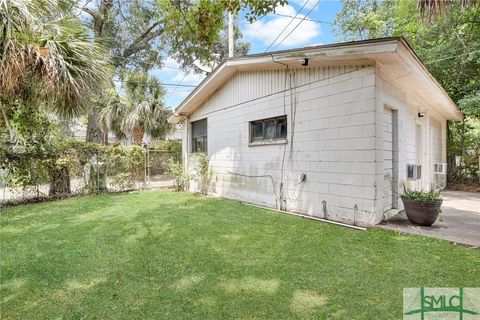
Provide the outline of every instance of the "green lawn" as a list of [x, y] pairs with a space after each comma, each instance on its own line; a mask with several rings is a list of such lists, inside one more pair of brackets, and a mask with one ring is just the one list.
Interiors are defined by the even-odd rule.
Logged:
[[0, 319], [253, 319], [327, 318], [332, 319], [401, 319], [402, 305], [402, 291], [404, 287], [465, 287], [480, 286], [480, 251], [453, 245], [441, 240], [396, 234], [381, 230], [358, 231], [246, 206], [234, 201], [209, 198], [167, 191], [148, 191], [139, 193], [95, 196], [7, 208], [1, 213], [0, 256], [1, 260]]

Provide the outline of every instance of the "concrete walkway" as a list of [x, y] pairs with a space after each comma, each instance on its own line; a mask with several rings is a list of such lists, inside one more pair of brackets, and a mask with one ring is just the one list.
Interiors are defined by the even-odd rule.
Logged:
[[378, 225], [378, 227], [390, 230], [406, 233], [439, 238], [470, 246], [480, 247], [480, 193], [475, 193], [455, 191], [443, 191], [442, 193], [444, 200], [442, 207], [442, 212], [436, 222], [430, 227], [424, 227], [415, 225], [409, 222], [404, 212], [393, 217], [389, 220]]

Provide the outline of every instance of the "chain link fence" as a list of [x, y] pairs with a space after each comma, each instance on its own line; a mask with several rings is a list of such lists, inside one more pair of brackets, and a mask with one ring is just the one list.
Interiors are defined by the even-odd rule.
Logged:
[[172, 187], [175, 181], [168, 173], [168, 161], [181, 162], [181, 155], [179, 151], [164, 150], [153, 148], [142, 148], [137, 146], [125, 147], [95, 147], [86, 151], [76, 145], [66, 149], [54, 159], [23, 152], [14, 153], [7, 159], [3, 159], [0, 168], [0, 207], [7, 205], [35, 202], [51, 199], [65, 198], [78, 195], [97, 194], [108, 192], [117, 192], [150, 188], [159, 188]]
[[173, 187], [174, 183], [174, 177], [170, 173], [168, 169], [169, 161], [172, 161], [176, 163], [182, 162], [181, 151], [161, 150], [163, 149], [146, 148], [146, 165], [145, 169], [146, 185], [150, 188], [169, 187]]

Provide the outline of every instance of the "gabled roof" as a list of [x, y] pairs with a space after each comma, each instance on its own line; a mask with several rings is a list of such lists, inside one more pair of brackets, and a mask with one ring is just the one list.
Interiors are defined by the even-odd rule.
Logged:
[[434, 101], [437, 111], [444, 115], [448, 120], [460, 120], [464, 117], [455, 104], [435, 78], [431, 75], [410, 46], [403, 38], [395, 37], [314, 46], [296, 49], [249, 55], [227, 59], [209, 74], [185, 99], [175, 110], [173, 115], [169, 118], [169, 123], [178, 123], [182, 118], [187, 117], [197, 110], [202, 104], [232, 76], [239, 71], [262, 70], [277, 68], [283, 68], [287, 65], [291, 68], [300, 66], [300, 60], [309, 58], [309, 65], [325, 65], [337, 63], [360, 62], [371, 63], [372, 61], [384, 67], [383, 69], [394, 79], [402, 83], [410, 91], [421, 96], [423, 101]]

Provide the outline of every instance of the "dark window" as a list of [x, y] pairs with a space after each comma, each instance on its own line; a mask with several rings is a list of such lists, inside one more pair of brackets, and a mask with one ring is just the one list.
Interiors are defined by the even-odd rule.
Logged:
[[255, 121], [250, 122], [250, 142], [272, 141], [277, 140], [282, 140], [287, 138], [287, 116], [282, 116], [280, 117], [272, 118]]
[[195, 152], [200, 152], [207, 153], [207, 119], [202, 119], [204, 120], [200, 120], [192, 122], [192, 152], [197, 153]]

